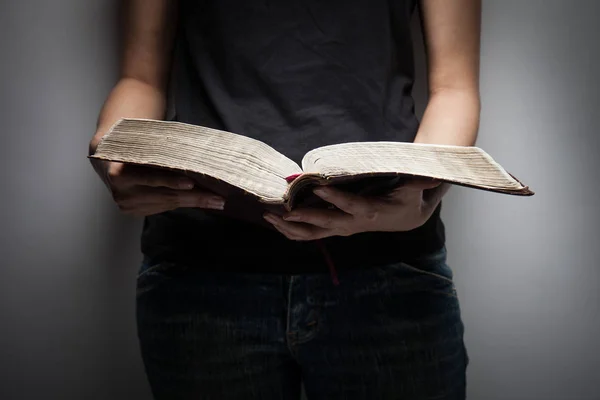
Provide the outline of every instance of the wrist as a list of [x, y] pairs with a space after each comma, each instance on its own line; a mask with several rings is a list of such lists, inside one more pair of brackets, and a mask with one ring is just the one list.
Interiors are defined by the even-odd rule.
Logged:
[[88, 155], [90, 156], [94, 154], [99, 143], [101, 139], [101, 134], [100, 136], [97, 132], [92, 138], [89, 143], [88, 148]]
[[446, 182], [442, 182], [440, 185], [433, 189], [425, 190], [423, 193], [423, 199], [427, 207], [433, 210], [437, 207], [451, 187], [452, 185]]

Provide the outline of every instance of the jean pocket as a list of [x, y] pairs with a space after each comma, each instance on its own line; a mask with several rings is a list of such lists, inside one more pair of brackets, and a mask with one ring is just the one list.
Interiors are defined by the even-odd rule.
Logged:
[[153, 262], [150, 260], [145, 259], [140, 266], [137, 275], [137, 294], [138, 296], [149, 291], [150, 290], [161, 286], [175, 278], [176, 278], [187, 269], [183, 266], [169, 262]]
[[417, 290], [423, 290], [453, 297], [457, 297], [456, 289], [453, 279], [453, 272], [447, 263], [446, 258], [446, 248], [442, 248], [441, 250], [421, 256], [420, 257], [386, 266], [384, 270], [394, 282], [396, 285]]
[[167, 268], [168, 267], [165, 263], [155, 262], [149, 259], [144, 259], [138, 269], [137, 278], [138, 280], [144, 277], [144, 275], [152, 273], [154, 271]]

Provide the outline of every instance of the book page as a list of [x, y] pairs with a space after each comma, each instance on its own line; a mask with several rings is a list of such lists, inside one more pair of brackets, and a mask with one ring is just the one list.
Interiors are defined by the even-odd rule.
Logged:
[[327, 178], [356, 175], [393, 173], [434, 178], [455, 183], [487, 189], [520, 192], [528, 189], [506, 171], [489, 155], [478, 147], [421, 144], [400, 142], [362, 142], [360, 143], [348, 143], [326, 146], [308, 152], [302, 162], [305, 172], [318, 173]]
[[303, 172], [297, 164], [261, 141], [232, 133], [184, 123], [141, 119], [124, 119], [117, 123], [102, 139], [93, 157], [112, 161], [127, 162], [151, 166], [161, 167], [207, 175], [230, 184], [259, 197], [266, 202], [281, 202], [288, 185], [285, 177]]

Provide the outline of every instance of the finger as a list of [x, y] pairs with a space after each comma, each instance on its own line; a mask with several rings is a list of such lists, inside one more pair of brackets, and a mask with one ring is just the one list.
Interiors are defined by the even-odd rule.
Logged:
[[167, 174], [161, 173], [157, 174], [149, 173], [139, 174], [138, 180], [138, 184], [150, 187], [163, 187], [172, 189], [177, 190], [190, 190], [194, 188], [194, 182], [192, 179], [182, 176], [177, 176], [173, 174]]
[[191, 191], [173, 191], [177, 199], [177, 203], [179, 207], [194, 207], [206, 209], [223, 210], [225, 206], [225, 199], [222, 197], [205, 191], [197, 190], [193, 190]]
[[333, 236], [331, 231], [318, 227], [305, 224], [286, 222], [281, 217], [268, 213], [264, 215], [265, 220], [270, 223], [281, 233], [291, 240], [304, 241], [315, 240], [330, 236]]
[[398, 188], [405, 189], [417, 191], [422, 191], [437, 188], [442, 182], [438, 180], [424, 179], [415, 179], [407, 182], [403, 185]]
[[163, 171], [156, 168], [141, 167], [129, 165], [111, 166], [109, 172], [112, 182], [121, 187], [141, 186], [154, 187], [163, 187], [178, 190], [191, 190], [194, 186], [194, 181], [187, 177], [179, 175], [175, 173], [167, 171]]
[[187, 207], [196, 207], [200, 208], [222, 210], [224, 207], [225, 200], [221, 197], [210, 193], [198, 190], [188, 191], [181, 191], [169, 189], [138, 187], [128, 192], [122, 193], [115, 196], [115, 200], [121, 209], [126, 212], [132, 212], [138, 209], [146, 209], [149, 207], [153, 209], [159, 209], [163, 211], [167, 211], [178, 208]]
[[368, 213], [371, 206], [370, 202], [364, 197], [341, 191], [340, 190], [328, 187], [321, 187], [314, 190], [314, 193], [321, 198], [331, 204], [332, 204], [344, 212], [351, 215], [363, 215]]
[[300, 241], [307, 241], [309, 240], [307, 236], [302, 236], [292, 231], [290, 231], [284, 227], [279, 226], [275, 224], [273, 224], [274, 228], [289, 239], [291, 240]]
[[328, 210], [307, 208], [305, 209], [298, 209], [284, 215], [282, 220], [290, 222], [300, 222], [328, 229], [337, 230], [346, 230], [347, 227], [352, 224], [354, 219], [352, 215], [336, 210]]
[[132, 209], [126, 210], [122, 210], [125, 214], [134, 216], [139, 217], [144, 217], [154, 215], [173, 210], [175, 208], [164, 203], [157, 203], [155, 204], [146, 204]]
[[168, 196], [164, 193], [160, 193], [139, 190], [131, 192], [123, 193], [114, 196], [116, 202], [120, 210], [125, 214], [137, 216], [144, 216], [156, 214], [176, 209], [178, 206], [174, 196]]

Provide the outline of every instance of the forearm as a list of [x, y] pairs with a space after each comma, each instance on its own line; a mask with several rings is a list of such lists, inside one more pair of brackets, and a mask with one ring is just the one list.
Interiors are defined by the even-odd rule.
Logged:
[[[431, 95], [415, 139], [415, 143], [443, 144], [465, 146], [475, 145], [478, 134], [480, 115], [480, 98], [476, 91], [445, 90]], [[452, 186], [447, 183], [443, 183], [435, 189], [428, 191], [425, 195], [427, 201], [437, 205]]]
[[480, 99], [478, 93], [474, 90], [467, 90], [449, 89], [436, 92], [431, 95], [415, 139], [415, 143], [445, 144], [450, 145], [471, 146], [475, 144], [478, 132], [480, 117]]
[[91, 150], [99, 141], [106, 132], [121, 118], [134, 118], [163, 119], [166, 111], [166, 97], [164, 92], [153, 86], [133, 78], [123, 78], [117, 84], [111, 92], [106, 101], [100, 113], [97, 124], [96, 132], [90, 144]]

